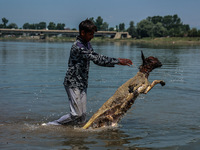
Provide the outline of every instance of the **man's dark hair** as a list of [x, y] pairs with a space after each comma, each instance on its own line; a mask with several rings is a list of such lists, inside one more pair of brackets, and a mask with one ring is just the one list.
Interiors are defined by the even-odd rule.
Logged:
[[91, 20], [85, 19], [87, 20], [82, 21], [79, 25], [79, 33], [81, 34], [82, 29], [83, 30], [87, 33], [88, 32], [96, 32], [97, 30], [97, 28]]

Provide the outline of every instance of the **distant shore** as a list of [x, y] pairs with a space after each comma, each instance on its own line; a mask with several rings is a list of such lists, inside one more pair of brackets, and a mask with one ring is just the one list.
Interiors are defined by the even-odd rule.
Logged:
[[[200, 45], [200, 37], [167, 37], [155, 38], [151, 38], [133, 39], [134, 38], [126, 39], [127, 38], [121, 39], [114, 39], [103, 37], [105, 38], [99, 37], [101, 38], [96, 37], [92, 39], [92, 42], [127, 42], [137, 44], [146, 44], [163, 45]], [[45, 39], [40, 39], [36, 37], [0, 37], [0, 41], [5, 41], [9, 40], [14, 41], [33, 41], [37, 42], [38, 41], [43, 42], [41, 41], [48, 42], [74, 42], [76, 38], [74, 37], [53, 37]]]

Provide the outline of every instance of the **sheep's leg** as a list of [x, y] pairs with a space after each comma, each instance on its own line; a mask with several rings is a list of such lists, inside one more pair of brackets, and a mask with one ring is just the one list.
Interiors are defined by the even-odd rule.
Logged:
[[162, 80], [154, 80], [147, 88], [144, 93], [145, 94], [147, 94], [155, 85], [160, 83], [163, 87], [165, 84], [166, 83]]

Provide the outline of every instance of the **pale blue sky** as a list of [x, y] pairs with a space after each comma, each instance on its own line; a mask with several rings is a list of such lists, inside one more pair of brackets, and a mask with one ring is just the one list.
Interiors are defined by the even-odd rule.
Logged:
[[149, 16], [154, 16], [159, 15], [161, 16], [178, 14], [184, 24], [188, 24], [192, 27], [196, 27], [200, 30], [200, 0], [0, 0], [0, 19], [4, 17], [9, 20], [8, 24], [11, 23], [17, 23], [18, 27], [22, 27], [24, 23], [38, 23], [44, 20], [47, 24], [51, 21], [58, 23], [65, 23], [67, 27], [74, 28], [78, 28], [78, 24], [83, 20], [87, 18], [94, 17], [95, 19], [100, 15], [109, 25], [109, 27], [114, 27], [120, 23], [125, 23], [125, 27], [128, 28], [130, 21], [134, 21], [136, 25], [140, 21], [147, 18]]

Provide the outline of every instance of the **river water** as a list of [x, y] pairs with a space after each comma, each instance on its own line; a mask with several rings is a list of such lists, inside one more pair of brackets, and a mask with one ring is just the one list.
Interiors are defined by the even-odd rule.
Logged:
[[166, 81], [166, 86], [162, 87], [159, 85], [155, 86], [148, 94], [139, 96], [132, 107], [123, 118], [117, 127], [98, 130], [83, 130], [78, 127], [60, 126], [43, 126], [40, 124], [57, 119], [69, 111], [68, 99], [62, 83], [66, 72], [69, 53], [72, 43], [26, 42], [4, 41], [0, 41], [0, 149], [105, 149], [132, 149], [136, 148], [141, 149], [200, 149], [200, 56], [200, 46], [159, 46], [137, 45], [129, 43], [122, 43], [118, 42], [108, 43], [92, 43], [94, 50], [99, 53], [113, 57], [130, 58], [135, 65], [130, 67], [117, 65], [113, 68], [102, 67], [95, 65], [91, 62], [89, 78], [89, 84], [87, 102], [87, 118], [89, 119], [108, 98], [112, 96], [118, 87], [136, 74], [141, 63], [140, 51], [143, 50], [145, 56], [156, 56], [163, 64], [162, 68], [155, 69], [150, 75], [149, 80], [159, 79]]

